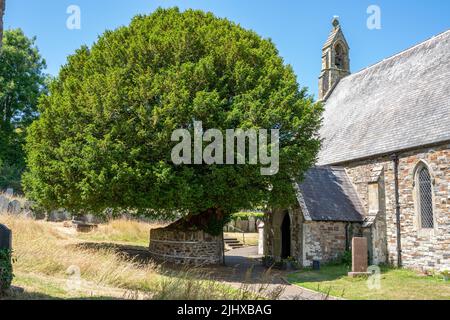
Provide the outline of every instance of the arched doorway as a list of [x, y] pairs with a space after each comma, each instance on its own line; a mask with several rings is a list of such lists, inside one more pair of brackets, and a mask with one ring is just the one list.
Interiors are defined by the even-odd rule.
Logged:
[[291, 223], [290, 216], [288, 212], [285, 212], [283, 220], [281, 227], [281, 259], [285, 259], [291, 256]]

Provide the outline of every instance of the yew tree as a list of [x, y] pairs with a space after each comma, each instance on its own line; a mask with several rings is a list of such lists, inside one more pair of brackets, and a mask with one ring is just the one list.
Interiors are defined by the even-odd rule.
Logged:
[[[273, 43], [234, 23], [200, 11], [189, 10], [182, 12], [176, 9], [157, 9], [152, 15], [135, 17], [130, 24], [113, 31], [106, 31], [91, 48], [84, 46], [71, 55], [39, 105], [40, 119], [32, 124], [27, 140], [27, 158], [29, 169], [24, 179], [27, 195], [47, 208], [63, 207], [76, 212], [104, 213], [106, 209], [144, 214], [151, 217], [184, 217], [175, 225], [191, 228], [200, 228], [211, 233], [218, 233], [229, 214], [243, 208], [287, 205], [294, 201], [293, 180], [299, 179], [315, 161], [320, 144], [317, 133], [320, 124], [322, 108], [298, 83], [292, 68], [284, 63]], [[172, 148], [178, 143], [171, 141], [171, 134], [180, 127], [193, 131], [193, 121], [202, 121], [203, 129], [280, 129], [280, 166], [277, 175], [261, 176], [261, 165], [173, 164], [171, 157]]]

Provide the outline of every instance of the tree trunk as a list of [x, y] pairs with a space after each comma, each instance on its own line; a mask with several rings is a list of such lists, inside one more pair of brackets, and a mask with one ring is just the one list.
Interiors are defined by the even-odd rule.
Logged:
[[210, 208], [198, 214], [191, 214], [175, 222], [166, 228], [168, 229], [181, 230], [202, 230], [213, 235], [218, 235], [222, 232], [223, 226], [226, 221], [227, 216], [222, 209], [218, 208]]

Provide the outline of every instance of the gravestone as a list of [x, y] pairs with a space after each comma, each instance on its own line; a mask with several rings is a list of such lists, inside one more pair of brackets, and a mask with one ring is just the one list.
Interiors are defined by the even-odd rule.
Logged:
[[258, 240], [258, 255], [263, 255], [264, 253], [264, 223], [262, 222], [261, 221], [258, 225], [258, 231], [259, 235]]
[[0, 195], [0, 214], [2, 213], [6, 213], [8, 209], [9, 201], [9, 199], [3, 195]]
[[248, 232], [252, 233], [257, 231], [255, 229], [256, 223], [256, 218], [251, 216], [251, 217], [248, 218], [248, 224], [249, 222], [248, 228]]
[[8, 205], [8, 213], [13, 214], [19, 214], [21, 211], [21, 205], [19, 201], [17, 200], [12, 200]]
[[352, 240], [352, 272], [349, 272], [349, 276], [351, 277], [366, 276], [371, 274], [367, 272], [368, 268], [368, 249], [367, 238], [361, 237], [354, 237]]
[[54, 210], [49, 213], [47, 217], [47, 221], [54, 222], [60, 222], [67, 221], [72, 219], [71, 214], [67, 211], [63, 209], [57, 209], [59, 210]]
[[12, 233], [10, 229], [9, 229], [5, 226], [1, 224], [0, 225], [0, 249], [11, 249], [12, 245]]

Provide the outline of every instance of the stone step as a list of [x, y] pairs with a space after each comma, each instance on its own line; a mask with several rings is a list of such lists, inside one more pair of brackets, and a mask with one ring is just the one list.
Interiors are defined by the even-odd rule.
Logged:
[[240, 243], [240, 241], [236, 240], [225, 240], [225, 243]]
[[242, 248], [244, 245], [236, 238], [226, 237], [228, 238], [224, 238], [224, 242], [231, 248], [234, 249], [238, 248]]

